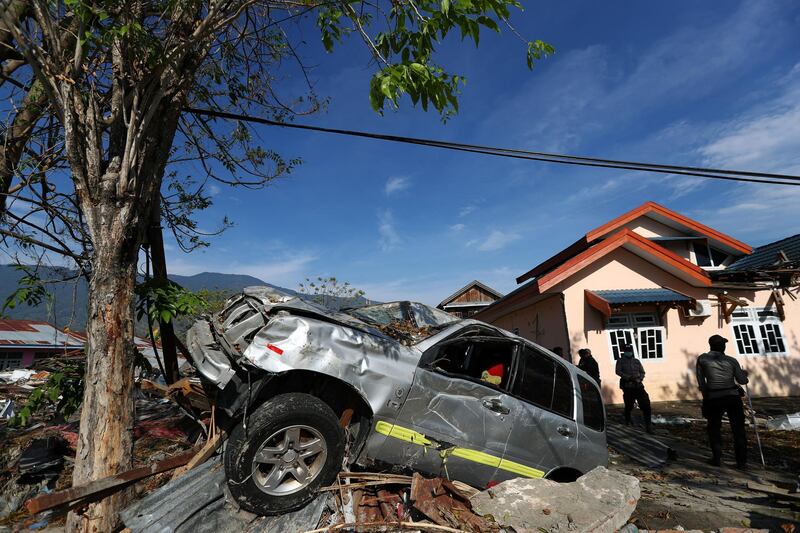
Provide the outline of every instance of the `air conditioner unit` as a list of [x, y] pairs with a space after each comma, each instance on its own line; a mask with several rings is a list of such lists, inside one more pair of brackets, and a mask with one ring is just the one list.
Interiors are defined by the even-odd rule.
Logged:
[[712, 312], [712, 306], [710, 300], [695, 300], [695, 306], [687, 308], [686, 311], [687, 316], [692, 317], [706, 317], [711, 316]]

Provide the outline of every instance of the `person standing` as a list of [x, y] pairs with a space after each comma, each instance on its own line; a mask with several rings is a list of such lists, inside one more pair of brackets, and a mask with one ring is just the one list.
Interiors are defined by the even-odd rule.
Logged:
[[733, 435], [737, 468], [745, 469], [747, 465], [747, 444], [745, 430], [745, 415], [741, 398], [745, 392], [737, 384], [745, 385], [749, 382], [747, 372], [743, 370], [736, 359], [725, 354], [727, 339], [719, 335], [714, 335], [709, 338], [710, 351], [699, 356], [696, 365], [696, 374], [698, 385], [703, 397], [703, 415], [707, 420], [707, 429], [712, 455], [709, 463], [715, 466], [721, 466], [722, 448], [721, 426], [723, 414], [727, 414]]
[[597, 362], [594, 358], [589, 348], [579, 349], [578, 353], [579, 357], [578, 368], [585, 372], [592, 377], [599, 387], [601, 387], [601, 381], [599, 371], [599, 367]]
[[651, 404], [649, 396], [645, 389], [643, 382], [645, 375], [644, 369], [640, 361], [634, 357], [634, 353], [632, 345], [625, 345], [622, 350], [622, 356], [616, 361], [616, 373], [620, 378], [619, 385], [623, 392], [624, 410], [626, 425], [632, 425], [631, 415], [634, 405], [637, 404], [642, 412], [647, 433], [652, 433], [651, 412]]

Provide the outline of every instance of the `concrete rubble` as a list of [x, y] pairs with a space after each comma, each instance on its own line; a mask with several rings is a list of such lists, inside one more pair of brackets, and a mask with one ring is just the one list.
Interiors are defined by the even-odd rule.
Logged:
[[787, 414], [775, 417], [766, 422], [767, 429], [772, 430], [787, 430], [800, 431], [800, 411], [792, 414]]
[[545, 479], [527, 479], [519, 478], [503, 482], [472, 497], [470, 501], [476, 512], [485, 517], [491, 516], [501, 525], [511, 527], [519, 533], [528, 532], [555, 531], [612, 533], [625, 525], [633, 512], [640, 497], [639, 481], [634, 477], [598, 467], [572, 483], [559, 483]]

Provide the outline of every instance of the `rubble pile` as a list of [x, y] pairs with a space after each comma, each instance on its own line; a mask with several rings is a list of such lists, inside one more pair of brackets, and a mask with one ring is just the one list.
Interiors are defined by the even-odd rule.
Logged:
[[[72, 472], [78, 437], [79, 414], [75, 413], [66, 420], [56, 417], [52, 408], [46, 408], [34, 414], [25, 427], [16, 424], [11, 416], [0, 418], [0, 489], [0, 530], [13, 524], [25, 526], [62, 523], [63, 513], [56, 515], [48, 511], [35, 517], [23, 507], [25, 503], [36, 497], [49, 496], [72, 486]], [[202, 434], [202, 428], [170, 400], [148, 396], [138, 391], [136, 403], [135, 450], [134, 467], [148, 466], [191, 448], [193, 444]], [[0, 383], [0, 400], [16, 406], [24, 405], [34, 390], [46, 381], [49, 374], [45, 371], [16, 372], [13, 382], [8, 375], [6, 382]], [[150, 477], [135, 486], [138, 494], [148, 493], [168, 481], [172, 472]]]
[[11, 419], [25, 402], [31, 393], [40, 385], [44, 384], [50, 372], [45, 371], [37, 371], [29, 369], [14, 369], [16, 370], [0, 372], [0, 420], [6, 420]]
[[386, 324], [378, 324], [374, 326], [384, 334], [407, 346], [410, 346], [432, 335], [431, 326], [417, 326], [412, 320], [396, 320]]
[[438, 530], [452, 530], [478, 533], [501, 531], [499, 525], [490, 517], [483, 517], [473, 511], [469, 498], [479, 491], [464, 484], [441, 478], [427, 478], [417, 473], [410, 477], [378, 473], [359, 473], [348, 472], [340, 474], [340, 483], [335, 487], [337, 508], [325, 525], [334, 528], [371, 527], [393, 526], [397, 529], [423, 530], [432, 525]]

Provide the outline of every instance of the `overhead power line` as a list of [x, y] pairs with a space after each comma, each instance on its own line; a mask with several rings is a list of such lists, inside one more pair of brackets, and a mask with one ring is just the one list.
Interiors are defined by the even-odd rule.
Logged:
[[283, 122], [255, 116], [207, 109], [185, 108], [184, 110], [193, 114], [256, 123], [265, 125], [320, 132], [423, 146], [503, 157], [561, 164], [682, 175], [721, 180], [779, 185], [800, 186], [800, 176], [772, 173], [661, 164], [597, 158], [582, 156], [504, 148], [394, 135]]

